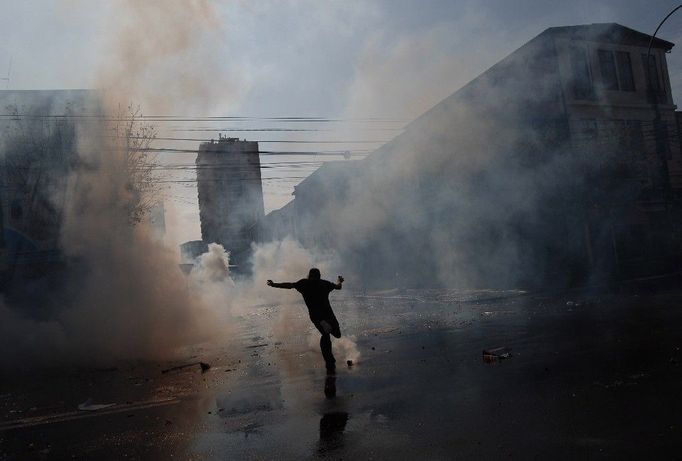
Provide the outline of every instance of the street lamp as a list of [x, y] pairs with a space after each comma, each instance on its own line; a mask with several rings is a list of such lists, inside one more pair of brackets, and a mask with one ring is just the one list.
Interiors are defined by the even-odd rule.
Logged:
[[662, 172], [666, 198], [665, 202], [667, 211], [669, 195], [671, 191], [667, 161], [665, 157], [666, 152], [663, 146], [664, 140], [667, 145], [667, 139], [662, 140], [663, 130], [658, 102], [658, 95], [654, 93], [651, 69], [651, 51], [652, 45], [657, 33], [665, 21], [678, 10], [682, 8], [681, 4], [668, 13], [659, 24], [655, 30], [649, 41], [646, 57], [647, 89], [648, 96], [653, 105], [654, 113], [653, 128], [656, 145], [656, 152], [659, 159]]

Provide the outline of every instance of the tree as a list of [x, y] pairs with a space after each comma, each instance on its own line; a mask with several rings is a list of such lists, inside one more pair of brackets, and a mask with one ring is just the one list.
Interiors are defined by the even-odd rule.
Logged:
[[117, 149], [121, 149], [122, 159], [125, 164], [125, 188], [129, 195], [127, 203], [129, 222], [134, 225], [140, 223], [149, 213], [152, 208], [161, 198], [162, 187], [156, 175], [159, 166], [157, 156], [152, 150], [151, 145], [157, 136], [156, 126], [143, 122], [143, 117], [139, 107], [129, 105], [125, 113], [119, 108], [118, 114], [115, 119], [114, 130]]

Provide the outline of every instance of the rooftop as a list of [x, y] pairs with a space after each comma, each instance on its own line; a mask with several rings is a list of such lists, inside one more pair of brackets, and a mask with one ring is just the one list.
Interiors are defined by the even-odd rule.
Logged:
[[[548, 28], [539, 35], [547, 34], [556, 36], [560, 36], [575, 40], [581, 40], [647, 47], [651, 39], [651, 35], [638, 31], [616, 23], [595, 23], [591, 24]], [[652, 43], [652, 48], [661, 48], [667, 51], [673, 48], [674, 44], [668, 41], [659, 38], [655, 38]]]

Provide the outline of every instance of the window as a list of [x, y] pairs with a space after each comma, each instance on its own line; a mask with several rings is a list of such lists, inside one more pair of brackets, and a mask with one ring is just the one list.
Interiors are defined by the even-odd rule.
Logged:
[[635, 89], [630, 57], [629, 52], [605, 50], [598, 50], [598, 54], [602, 81], [604, 88], [608, 90], [634, 91]]
[[606, 50], [598, 50], [601, 74], [602, 80], [605, 88], [609, 90], [618, 90], [618, 80], [613, 52]]
[[570, 61], [572, 73], [571, 89], [573, 94], [576, 99], [591, 99], [593, 96], [593, 88], [587, 59], [586, 50], [583, 48], [575, 47], [570, 49]]
[[621, 91], [635, 91], [635, 87], [630, 55], [628, 52], [616, 51], [615, 54], [619, 80], [619, 86]]

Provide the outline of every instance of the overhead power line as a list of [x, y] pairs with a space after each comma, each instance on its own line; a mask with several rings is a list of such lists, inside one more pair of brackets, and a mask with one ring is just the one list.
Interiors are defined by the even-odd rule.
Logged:
[[193, 117], [189, 116], [169, 115], [147, 115], [131, 117], [120, 117], [101, 114], [46, 114], [16, 113], [0, 114], [0, 118], [7, 118], [15, 120], [23, 118], [42, 119], [80, 119], [102, 121], [111, 121], [180, 122], [222, 122], [226, 121], [239, 122], [246, 122], [263, 121], [293, 123], [406, 123], [410, 121], [406, 119], [386, 118], [337, 118], [315, 117], [263, 117], [241, 116], [199, 116]]
[[[168, 131], [185, 132], [332, 132], [337, 130], [326, 128], [304, 128], [300, 129], [296, 128], [232, 128], [218, 128], [172, 128]], [[368, 128], [353, 128], [353, 131], [400, 131], [404, 128], [398, 127], [391, 128], [385, 127], [372, 127]]]
[[[289, 143], [312, 144], [341, 144], [384, 143], [389, 141], [387, 140], [348, 140], [350, 141], [343, 140], [259, 140], [249, 139], [248, 142], [269, 143]], [[199, 138], [187, 138], [165, 137], [155, 137], [150, 140], [177, 141], [210, 142], [216, 140], [215, 138], [211, 139]], [[131, 136], [130, 139], [150, 139], [142, 137]], [[123, 136], [118, 138], [124, 138]]]
[[[294, 155], [309, 156], [360, 156], [364, 155], [370, 152], [369, 150], [343, 151], [278, 151], [261, 150], [252, 152], [244, 151], [239, 151], [242, 153], [257, 153], [261, 155], [279, 155], [290, 156]], [[199, 149], [183, 149], [163, 147], [164, 148], [145, 148], [135, 149], [141, 152], [164, 153], [190, 153], [195, 154], [199, 153]]]

